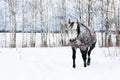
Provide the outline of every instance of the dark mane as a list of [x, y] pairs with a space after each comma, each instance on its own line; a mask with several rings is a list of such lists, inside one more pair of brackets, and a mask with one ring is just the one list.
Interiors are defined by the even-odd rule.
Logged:
[[84, 27], [90, 32], [90, 29], [82, 23], [80, 24]]

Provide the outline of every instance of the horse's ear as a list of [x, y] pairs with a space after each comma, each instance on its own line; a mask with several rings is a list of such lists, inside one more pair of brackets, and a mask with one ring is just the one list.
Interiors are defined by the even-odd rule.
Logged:
[[70, 18], [68, 21], [69, 25], [70, 23]]

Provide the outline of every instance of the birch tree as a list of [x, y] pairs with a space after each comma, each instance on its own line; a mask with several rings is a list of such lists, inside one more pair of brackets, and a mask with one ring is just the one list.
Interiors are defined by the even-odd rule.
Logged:
[[103, 39], [103, 26], [104, 28], [103, 21], [104, 17], [103, 8], [103, 0], [101, 0], [101, 6], [102, 4], [101, 11], [102, 16], [101, 19], [101, 25], [102, 29], [101, 36], [101, 40], [102, 46], [101, 44], [102, 48], [104, 44]]
[[88, 26], [91, 26], [91, 0], [88, 0]]
[[81, 0], [75, 0], [75, 10], [77, 15], [76, 15], [79, 20], [81, 20]]
[[24, 32], [25, 24], [24, 13], [25, 15], [24, 11], [25, 11], [24, 7], [25, 9], [24, 5], [25, 1], [23, 0], [22, 1], [22, 47], [26, 47], [24, 46], [28, 44], [25, 44], [24, 40], [25, 41], [24, 35], [25, 36], [24, 34], [25, 30]]
[[[4, 12], [4, 30], [6, 33], [7, 21], [7, 15], [6, 11], [7, 7], [6, 6], [6, 2], [4, 2], [4, 7], [5, 5]], [[7, 43], [6, 45], [7, 41], [7, 37], [5, 32], [4, 36], [5, 38], [4, 37], [5, 46], [3, 47], [7, 47]]]
[[112, 24], [110, 20], [112, 19], [112, 11], [111, 13], [112, 9], [111, 2], [109, 3], [110, 5], [109, 9], [110, 8], [109, 12], [110, 10], [109, 15], [109, 20], [110, 18], [109, 23], [109, 28], [108, 41], [108, 46], [112, 46], [112, 36], [111, 38], [112, 31], [111, 26], [112, 28]]
[[[41, 31], [40, 29], [41, 35], [41, 45], [39, 46], [47, 46], [47, 40], [45, 39], [46, 37], [45, 24], [45, 13], [44, 15], [45, 11], [45, 6], [46, 8], [44, 0], [40, 0], [40, 25]], [[44, 7], [43, 8], [43, 6], [44, 6]]]
[[16, 4], [16, 0], [5, 0], [5, 2], [7, 2], [9, 6], [9, 10], [11, 15], [10, 17], [11, 21], [10, 19], [12, 31], [11, 42], [10, 46], [12, 47], [16, 47], [16, 6], [17, 8]]
[[[114, 20], [116, 32], [116, 46], [119, 46], [119, 29], [117, 21], [117, 15], [115, 5], [114, 0], [112, 0], [112, 4], [114, 12]], [[117, 5], [117, 4], [116, 3], [116, 5]]]
[[35, 26], [36, 20], [35, 22], [36, 18], [35, 20], [36, 16], [35, 17], [36, 13], [36, 0], [32, 0], [32, 4], [31, 2], [32, 8], [32, 14], [31, 12], [32, 16], [32, 21], [31, 19], [32, 23], [31, 22], [32, 26], [31, 24], [31, 29], [30, 40], [31, 38], [30, 45], [31, 47], [35, 47], [35, 41], [36, 37]]
[[108, 11], [109, 1], [107, 0], [106, 3], [106, 19], [105, 26], [106, 30], [105, 35], [105, 46], [107, 47], [108, 46], [107, 43], [107, 39], [109, 27], [108, 15]]
[[61, 10], [62, 8], [61, 13], [62, 13], [61, 18], [61, 22], [62, 26], [61, 24], [62, 29], [61, 27], [62, 31], [62, 38], [63, 42], [62, 40], [62, 45], [66, 45], [66, 31], [65, 33], [66, 27], [66, 0], [62, 0], [61, 4], [62, 2]]
[[[119, 27], [119, 30], [120, 30], [120, 5], [118, 5], [118, 27]], [[120, 1], [117, 3], [120, 4]], [[120, 32], [120, 31], [119, 31]]]

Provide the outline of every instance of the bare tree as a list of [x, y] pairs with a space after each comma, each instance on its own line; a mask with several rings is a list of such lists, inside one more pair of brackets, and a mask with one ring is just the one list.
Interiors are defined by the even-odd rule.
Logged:
[[106, 21], [105, 26], [106, 30], [105, 35], [105, 46], [109, 46], [107, 44], [107, 38], [109, 29], [109, 25], [108, 16], [108, 11], [109, 1], [107, 0], [106, 3]]
[[[118, 6], [118, 26], [120, 30], [120, 6], [119, 4]], [[120, 2], [118, 3], [120, 4]]]
[[[7, 15], [6, 11], [7, 7], [6, 9], [6, 3], [4, 3], [5, 8], [4, 9], [4, 31], [6, 31], [7, 23]], [[4, 36], [5, 38], [4, 42], [5, 40], [5, 46], [3, 47], [7, 47], [7, 37], [5, 32]]]
[[102, 42], [101, 46], [103, 47], [104, 44], [103, 39], [103, 26], [104, 28], [103, 21], [104, 14], [103, 11], [103, 0], [101, 0], [102, 7], [101, 8], [101, 15], [102, 13], [101, 22], [102, 31], [101, 34], [101, 44]]
[[[47, 30], [46, 32], [45, 19], [45, 13], [44, 15], [45, 11], [45, 7], [46, 8], [44, 0], [40, 0], [40, 25], [41, 31], [40, 29], [41, 35], [41, 46], [47, 46], [46, 34]], [[43, 6], [44, 4], [44, 8]]]
[[75, 0], [75, 9], [78, 19], [81, 20], [81, 0]]
[[25, 41], [24, 35], [25, 36], [24, 32], [25, 24], [24, 13], [25, 15], [24, 11], [25, 11], [24, 7], [25, 9], [24, 5], [25, 1], [23, 0], [22, 1], [22, 47], [26, 47], [24, 46], [28, 44], [25, 44], [24, 40]]
[[61, 18], [61, 24], [62, 36], [62, 45], [66, 45], [66, 31], [65, 33], [66, 27], [66, 0], [62, 0], [61, 5], [62, 3], [61, 10], [61, 14], [62, 14], [60, 18]]
[[[120, 5], [118, 5], [118, 21], [119, 33], [120, 31]], [[120, 4], [120, 1], [117, 3]]]
[[36, 20], [35, 22], [36, 18], [35, 20], [36, 16], [36, 0], [32, 0], [32, 4], [31, 2], [32, 8], [32, 20], [30, 21], [32, 21], [31, 25], [31, 29], [30, 40], [31, 38], [30, 45], [31, 47], [35, 47], [35, 41], [36, 37], [35, 26]]
[[11, 45], [9, 46], [14, 47], [16, 47], [16, 0], [5, 0], [5, 2], [7, 2], [9, 6], [9, 10], [11, 15], [10, 17], [11, 21], [10, 19], [12, 31], [12, 36], [10, 37], [12, 37], [11, 41]]
[[88, 26], [92, 25], [91, 24], [91, 0], [88, 0]]
[[[112, 34], [111, 36], [112, 32], [112, 28], [111, 30], [112, 26], [112, 22], [111, 24], [110, 21], [112, 18], [112, 13], [113, 12], [109, 12], [109, 20], [110, 18], [109, 23], [109, 28], [108, 41], [108, 46], [112, 46], [113, 45], [112, 42]], [[110, 10], [112, 11], [112, 7], [110, 2], [109, 5], [110, 3]]]
[[117, 20], [117, 15], [115, 5], [114, 0], [112, 0], [112, 4], [114, 12], [114, 19], [116, 32], [116, 46], [119, 46], [119, 30]]

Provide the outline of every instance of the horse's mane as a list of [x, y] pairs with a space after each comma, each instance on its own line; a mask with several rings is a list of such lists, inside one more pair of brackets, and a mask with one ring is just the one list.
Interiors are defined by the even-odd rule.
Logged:
[[89, 28], [82, 23], [81, 24], [82, 26], [86, 28], [89, 32], [91, 32]]

